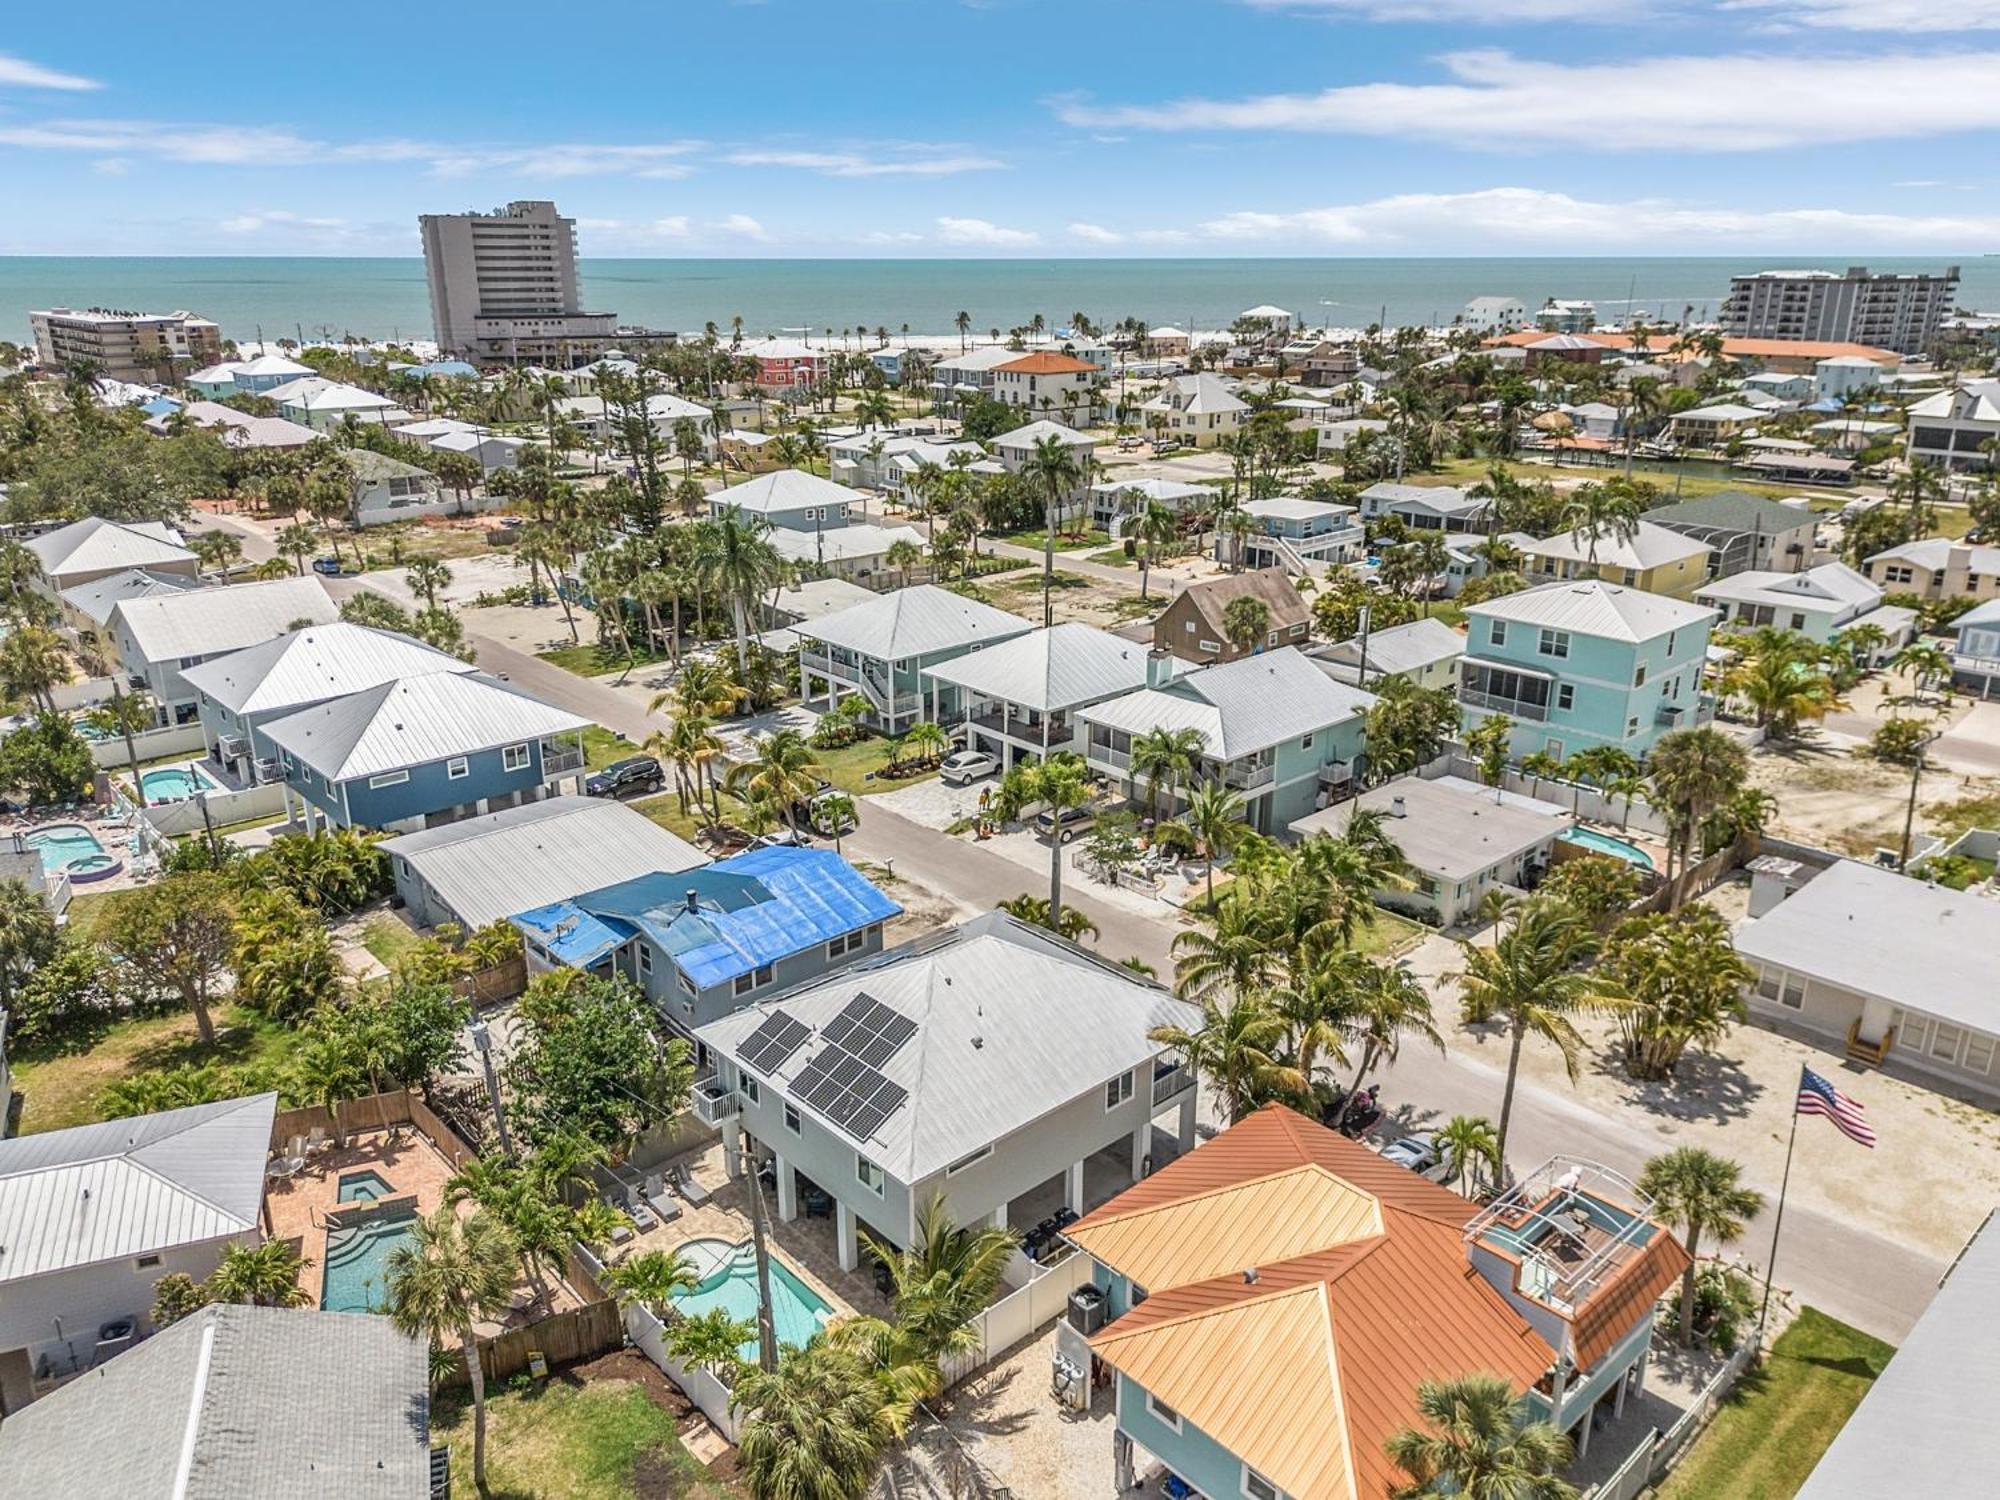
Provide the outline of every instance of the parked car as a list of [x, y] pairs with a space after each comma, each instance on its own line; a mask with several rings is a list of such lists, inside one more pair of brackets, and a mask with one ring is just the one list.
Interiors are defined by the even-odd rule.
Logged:
[[964, 785], [998, 772], [1000, 768], [997, 758], [986, 752], [968, 749], [955, 752], [945, 759], [940, 768], [940, 779], [948, 785]]
[[1433, 1135], [1428, 1132], [1418, 1132], [1400, 1138], [1386, 1146], [1381, 1153], [1384, 1160], [1396, 1163], [1420, 1174], [1430, 1174], [1441, 1164], [1442, 1156]]
[[1068, 844], [1077, 833], [1086, 831], [1094, 825], [1097, 812], [1093, 807], [1082, 806], [1063, 810], [1059, 822], [1053, 809], [1046, 809], [1035, 818], [1036, 833], [1045, 838], [1055, 834], [1060, 843]]
[[800, 847], [809, 842], [809, 838], [786, 826], [781, 826], [768, 833], [764, 834], [752, 840], [751, 848]]
[[665, 774], [660, 761], [651, 755], [626, 758], [613, 763], [589, 775], [584, 782], [587, 795], [602, 797], [621, 797], [634, 792], [658, 792], [665, 784]]
[[359, 574], [361, 569], [346, 559], [337, 557], [322, 557], [314, 559], [311, 565], [315, 573], [328, 576], [338, 576]]

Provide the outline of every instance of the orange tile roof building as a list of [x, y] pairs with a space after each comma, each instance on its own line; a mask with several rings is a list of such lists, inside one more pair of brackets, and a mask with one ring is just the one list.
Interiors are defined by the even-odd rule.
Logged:
[[[1893, 351], [1855, 343], [1725, 336], [1721, 344], [1724, 357], [1746, 367], [1746, 374], [1768, 371], [1792, 374], [1812, 374], [1820, 362], [1833, 358], [1863, 358], [1892, 369], [1901, 363], [1901, 356]], [[1650, 334], [1642, 356], [1651, 362], [1673, 364], [1697, 357], [1692, 350], [1674, 351], [1675, 335], [1669, 331]], [[1595, 330], [1566, 337], [1599, 345], [1608, 353], [1634, 354], [1634, 336], [1627, 331]], [[1550, 335], [1543, 330], [1529, 329], [1488, 339], [1485, 346], [1529, 349], [1550, 342]]]
[[1089, 1339], [1090, 1354], [1117, 1374], [1116, 1457], [1122, 1489], [1139, 1473], [1144, 1453], [1205, 1496], [1270, 1500], [1377, 1500], [1406, 1480], [1383, 1451], [1390, 1435], [1417, 1422], [1418, 1382], [1481, 1373], [1501, 1376], [1584, 1446], [1598, 1406], [1619, 1409], [1642, 1384], [1654, 1303], [1688, 1265], [1685, 1253], [1629, 1183], [1600, 1167], [1558, 1158], [1485, 1209], [1282, 1106], [1267, 1106], [1073, 1224], [1067, 1236], [1091, 1257], [1107, 1320]]
[[1008, 405], [1057, 419], [1072, 427], [1088, 426], [1093, 420], [1102, 371], [1087, 361], [1066, 354], [1045, 351], [1028, 354], [993, 367], [992, 397]]

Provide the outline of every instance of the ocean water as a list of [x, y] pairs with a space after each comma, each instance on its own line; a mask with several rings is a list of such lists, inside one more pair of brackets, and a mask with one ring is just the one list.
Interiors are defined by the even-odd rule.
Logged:
[[[1606, 318], [1635, 307], [1654, 317], [1713, 316], [1734, 273], [1799, 266], [1839, 270], [1859, 261], [1880, 270], [1939, 270], [1953, 258], [1866, 257], [1805, 259], [1748, 256], [1697, 258], [960, 259], [938, 260], [587, 259], [583, 262], [585, 304], [634, 324], [693, 332], [712, 321], [726, 332], [738, 316], [749, 333], [864, 326], [945, 335], [962, 309], [980, 331], [1026, 324], [1037, 312], [1059, 327], [1077, 310], [1104, 324], [1132, 315], [1156, 324], [1221, 328], [1248, 306], [1283, 305], [1314, 325], [1445, 323], [1475, 295], [1510, 295], [1532, 308], [1551, 297], [1592, 299]], [[57, 305], [192, 310], [218, 320], [230, 337], [428, 337], [431, 325], [421, 261], [415, 258], [221, 257], [0, 257], [0, 338], [26, 339], [28, 309]], [[1960, 308], [2000, 311], [2000, 256], [1961, 256]]]

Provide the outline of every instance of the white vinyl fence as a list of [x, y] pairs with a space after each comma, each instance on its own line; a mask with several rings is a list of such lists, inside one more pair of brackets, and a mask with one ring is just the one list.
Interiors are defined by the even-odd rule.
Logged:
[[[713, 1373], [684, 1363], [667, 1350], [663, 1321], [643, 1306], [631, 1305], [622, 1309], [627, 1336], [702, 1412], [731, 1444], [738, 1442], [740, 1427], [738, 1415], [731, 1409], [729, 1389]], [[588, 1248], [578, 1245], [574, 1253], [594, 1277], [602, 1278], [604, 1266]]]
[[1586, 1500], [1632, 1500], [1660, 1481], [1712, 1415], [1752, 1359], [1755, 1345], [1747, 1344], [1737, 1350], [1666, 1432], [1656, 1429], [1638, 1445], [1618, 1471], [1589, 1490]]
[[1063, 1315], [1071, 1292], [1090, 1280], [1091, 1257], [1074, 1250], [1058, 1262], [1035, 1265], [1027, 1283], [993, 1303], [973, 1320], [978, 1342], [964, 1353], [943, 1362], [944, 1385], [948, 1390], [999, 1357], [1004, 1352]]

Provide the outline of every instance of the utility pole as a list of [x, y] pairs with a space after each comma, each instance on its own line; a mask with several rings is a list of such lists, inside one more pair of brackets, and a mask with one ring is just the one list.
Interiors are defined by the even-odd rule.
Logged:
[[485, 1022], [475, 1016], [469, 1028], [471, 1040], [480, 1057], [486, 1086], [493, 1111], [498, 1139], [504, 1153], [511, 1158], [514, 1154], [507, 1129], [492, 1056], [490, 1032]]
[[1917, 748], [1916, 755], [1912, 768], [1910, 787], [1897, 867], [1900, 872], [1906, 870], [1912, 844], [1913, 826], [1921, 775], [1924, 769], [1927, 752], [1933, 736], [1924, 739]]
[[770, 1288], [770, 1261], [768, 1245], [767, 1210], [761, 1183], [760, 1169], [753, 1152], [743, 1149], [741, 1166], [750, 1183], [753, 1237], [758, 1289], [757, 1319], [760, 1369], [767, 1373], [775, 1371], [778, 1363], [778, 1349]]

